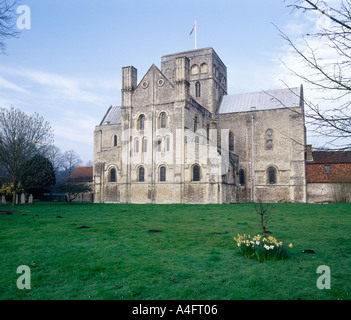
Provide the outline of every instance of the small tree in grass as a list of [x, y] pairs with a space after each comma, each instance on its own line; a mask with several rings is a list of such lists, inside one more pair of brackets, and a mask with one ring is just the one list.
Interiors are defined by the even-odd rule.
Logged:
[[76, 199], [79, 194], [91, 192], [92, 190], [90, 186], [86, 184], [68, 183], [64, 183], [56, 187], [56, 191], [66, 193], [66, 196], [67, 194], [69, 204], [71, 205], [72, 201]]
[[273, 207], [272, 209], [271, 203], [263, 203], [262, 200], [259, 199], [257, 203], [254, 203], [255, 210], [256, 212], [260, 217], [260, 226], [262, 227], [263, 233], [263, 237], [266, 238], [267, 228], [268, 223], [270, 220], [270, 215], [272, 211]]
[[288, 247], [291, 248], [293, 244], [289, 244], [289, 246], [283, 245], [283, 242], [279, 241], [275, 238], [270, 236], [265, 235], [268, 233], [267, 228], [268, 223], [270, 220], [270, 214], [273, 208], [271, 203], [264, 203], [259, 199], [257, 203], [254, 203], [255, 211], [260, 217], [260, 226], [263, 231], [263, 237], [259, 234], [253, 237], [245, 234], [243, 235], [238, 234], [234, 239], [245, 258], [252, 258], [256, 259], [260, 261], [271, 260], [275, 261], [278, 260], [285, 260], [288, 256]]

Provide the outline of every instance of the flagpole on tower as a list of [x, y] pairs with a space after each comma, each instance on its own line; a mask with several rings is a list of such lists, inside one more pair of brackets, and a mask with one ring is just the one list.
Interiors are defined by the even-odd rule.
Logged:
[[195, 49], [197, 49], [197, 24], [195, 19], [195, 23], [189, 35], [190, 37], [195, 30]]
[[195, 22], [195, 51], [197, 48], [197, 28], [196, 19]]

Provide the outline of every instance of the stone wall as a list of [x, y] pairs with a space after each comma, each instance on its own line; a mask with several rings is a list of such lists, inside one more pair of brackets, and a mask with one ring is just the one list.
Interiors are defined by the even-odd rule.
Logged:
[[323, 203], [344, 202], [351, 202], [351, 183], [308, 183], [307, 188], [307, 203]]
[[[244, 170], [245, 174], [245, 186], [240, 186], [241, 202], [257, 200], [259, 198], [265, 201], [294, 202], [306, 202], [306, 188], [304, 134], [304, 119], [300, 108], [292, 109], [278, 109], [237, 113], [218, 115], [218, 128], [221, 133], [218, 137], [218, 144], [222, 145], [228, 145], [228, 139], [229, 131], [232, 131], [234, 136], [234, 153], [239, 156], [239, 170]], [[268, 169], [271, 167], [276, 170], [276, 184], [269, 184]], [[267, 148], [267, 138], [266, 136], [269, 129], [272, 133], [272, 146]], [[253, 197], [252, 189], [256, 190]]]

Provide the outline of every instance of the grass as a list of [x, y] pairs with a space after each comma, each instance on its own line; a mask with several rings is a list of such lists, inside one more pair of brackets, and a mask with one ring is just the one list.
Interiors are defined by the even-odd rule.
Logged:
[[[0, 299], [59, 299], [116, 299], [120, 300], [139, 299], [189, 300], [198, 299], [224, 300], [245, 299], [345, 299], [349, 300], [351, 295], [351, 204], [312, 205], [308, 204], [275, 204], [268, 229], [280, 241], [294, 245], [287, 260], [258, 262], [252, 259], [245, 259], [239, 251], [233, 238], [237, 233], [254, 235], [260, 232], [259, 219], [252, 204], [220, 205], [161, 205], [89, 204], [37, 203], [33, 205], [18, 205], [15, 210], [27, 211], [8, 214], [0, 213], [0, 252], [1, 256]], [[16, 272], [18, 265], [28, 265], [31, 270], [31, 290], [19, 290], [15, 284], [19, 276]], [[319, 290], [315, 284], [319, 276], [316, 272], [319, 265], [328, 265], [331, 271], [331, 289]], [[0, 210], [14, 210], [10, 205], [1, 206]], [[313, 249], [316, 254], [301, 253], [306, 249]], [[148, 232], [155, 229], [162, 232]], [[91, 228], [78, 229], [82, 226]]]

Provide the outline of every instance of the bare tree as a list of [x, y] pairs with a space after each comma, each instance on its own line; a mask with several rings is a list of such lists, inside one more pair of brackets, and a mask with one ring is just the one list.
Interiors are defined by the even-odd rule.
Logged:
[[[289, 70], [311, 86], [319, 91], [321, 98], [313, 102], [309, 101], [305, 99], [306, 112], [306, 116], [311, 124], [314, 132], [328, 138], [328, 147], [331, 149], [346, 150], [351, 148], [350, 140], [351, 136], [351, 78], [350, 74], [351, 68], [351, 2], [348, 0], [340, 0], [339, 8], [331, 7], [324, 1], [316, 0], [312, 1], [306, 0], [286, 0], [294, 3], [287, 6], [293, 10], [302, 10], [305, 12], [315, 12], [319, 14], [329, 22], [323, 26], [319, 26], [317, 31], [313, 34], [304, 34], [303, 37], [304, 44], [303, 49], [287, 35], [278, 29], [283, 38], [301, 60], [306, 68], [303, 74], [295, 69], [286, 65]], [[317, 39], [324, 44], [333, 54], [336, 58], [332, 61], [325, 60], [319, 52], [318, 48], [313, 47], [312, 42]]]
[[63, 152], [57, 147], [56, 146], [52, 148], [55, 150], [55, 157], [54, 164], [56, 175], [56, 184], [59, 185], [65, 183], [70, 174], [80, 165], [81, 165], [82, 161], [79, 156], [74, 150], [70, 150]]
[[267, 229], [268, 223], [270, 220], [270, 215], [273, 209], [273, 208], [271, 203], [263, 203], [263, 201], [259, 198], [258, 197], [257, 202], [254, 203], [254, 207], [257, 214], [260, 215], [260, 226], [262, 229], [263, 233], [263, 237], [266, 238], [266, 233], [270, 232]]
[[16, 27], [16, 20], [15, 9], [18, 5], [18, 1], [16, 0], [9, 1], [5, 0], [1, 0], [0, 3], [0, 54], [4, 54], [6, 51], [6, 44], [5, 40], [9, 38], [18, 37], [20, 33]]
[[64, 183], [72, 172], [80, 165], [81, 165], [82, 161], [79, 156], [74, 150], [70, 150], [62, 152], [60, 148], [54, 145], [49, 148], [48, 156], [47, 156], [53, 165], [55, 172], [56, 180], [56, 184], [59, 185]]
[[86, 161], [85, 165], [88, 166], [93, 166], [93, 164], [94, 164], [92, 160], [87, 160], [89, 161]]
[[56, 173], [60, 171], [62, 171], [64, 164], [63, 158], [63, 154], [60, 148], [54, 145], [51, 145], [48, 150], [47, 158], [49, 159], [53, 166], [54, 170]]
[[18, 109], [11, 108], [10, 110], [4, 108], [0, 108], [0, 161], [13, 185], [13, 205], [16, 205], [16, 191], [23, 177], [35, 164], [34, 158], [38, 155], [46, 156], [49, 148], [53, 141], [53, 133], [49, 123], [45, 121], [42, 117], [36, 114], [30, 116]]
[[73, 150], [67, 150], [63, 155], [64, 167], [67, 174], [70, 175], [82, 162], [82, 161], [77, 153]]

